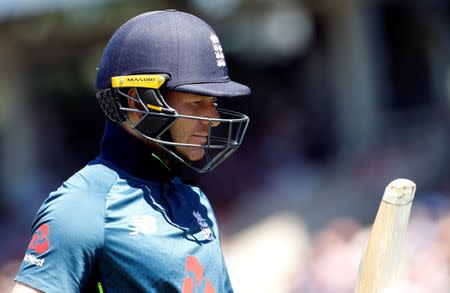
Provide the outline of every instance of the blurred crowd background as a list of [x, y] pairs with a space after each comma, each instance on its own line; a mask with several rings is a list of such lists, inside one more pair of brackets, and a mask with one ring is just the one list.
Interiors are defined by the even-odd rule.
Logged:
[[301, 292], [336, 293], [353, 292], [359, 261], [386, 184], [400, 176], [416, 181], [417, 189], [404, 249], [405, 260], [396, 292], [450, 292], [450, 153], [447, 148], [450, 142], [450, 2], [446, 0], [276, 0], [147, 0], [0, 0], [0, 208], [0, 293], [9, 290], [30, 238], [30, 227], [37, 210], [49, 192], [98, 154], [104, 119], [96, 101], [94, 85], [97, 65], [107, 41], [120, 24], [138, 14], [152, 10], [172, 8], [192, 13], [206, 20], [216, 31], [221, 39], [232, 78], [250, 86], [253, 91], [251, 96], [234, 100], [226, 105], [249, 115], [251, 122], [242, 148], [214, 171], [196, 179], [212, 200], [221, 228], [225, 255], [236, 292]]

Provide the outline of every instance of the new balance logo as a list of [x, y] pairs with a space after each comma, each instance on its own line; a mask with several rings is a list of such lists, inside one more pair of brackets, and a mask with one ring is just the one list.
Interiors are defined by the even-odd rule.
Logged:
[[129, 225], [131, 226], [132, 232], [129, 233], [129, 235], [150, 234], [156, 233], [157, 231], [156, 219], [152, 216], [132, 216], [130, 220]]

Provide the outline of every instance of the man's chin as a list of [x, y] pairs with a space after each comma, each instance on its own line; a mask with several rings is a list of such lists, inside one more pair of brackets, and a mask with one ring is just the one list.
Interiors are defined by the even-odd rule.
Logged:
[[180, 147], [178, 148], [177, 149], [178, 153], [185, 159], [186, 159], [191, 162], [196, 163], [194, 162], [199, 162], [203, 160], [205, 156], [205, 151], [202, 149], [198, 149], [196, 150], [192, 148], [184, 147]]
[[205, 157], [205, 153], [203, 151], [203, 154], [194, 156], [187, 157], [187, 159], [191, 162], [196, 162], [194, 163], [202, 161]]

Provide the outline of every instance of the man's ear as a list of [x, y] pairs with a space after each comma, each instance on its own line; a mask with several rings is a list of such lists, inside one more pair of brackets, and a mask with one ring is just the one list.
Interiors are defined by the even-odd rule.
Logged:
[[[126, 97], [128, 108], [133, 109], [139, 110], [143, 110], [144, 111], [145, 109], [141, 103], [132, 99]], [[136, 112], [128, 111], [127, 114], [129, 120], [134, 124], [141, 120], [141, 119], [144, 114]], [[127, 95], [128, 95], [133, 98], [137, 99], [138, 98], [138, 94], [136, 88], [132, 88], [127, 91]]]
[[[128, 107], [133, 109], [137, 109], [141, 108], [141, 105], [137, 103], [137, 102], [133, 100], [128, 98], [127, 101]], [[137, 98], [137, 92], [136, 88], [132, 88], [128, 90], [127, 94], [132, 97], [135, 98]]]

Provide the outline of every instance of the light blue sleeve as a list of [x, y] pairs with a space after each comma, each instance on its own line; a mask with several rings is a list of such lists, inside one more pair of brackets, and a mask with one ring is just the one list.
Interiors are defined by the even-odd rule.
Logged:
[[90, 186], [89, 182], [83, 174], [77, 173], [60, 187], [57, 191], [51, 193], [40, 209], [32, 226], [32, 236], [17, 276], [15, 280], [42, 291], [47, 292], [80, 292], [86, 285], [95, 269], [96, 261], [101, 254], [104, 240], [104, 212], [105, 190]]

